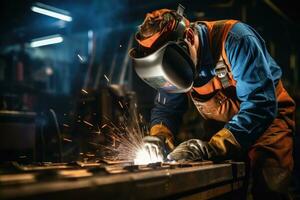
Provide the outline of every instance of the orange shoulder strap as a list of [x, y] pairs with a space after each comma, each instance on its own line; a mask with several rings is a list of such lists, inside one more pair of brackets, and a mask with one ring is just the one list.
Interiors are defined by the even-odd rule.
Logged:
[[[226, 54], [225, 48], [225, 44], [227, 36], [233, 25], [237, 23], [237, 20], [222, 20], [218, 21], [210, 21], [212, 22], [204, 21], [200, 21], [196, 23], [201, 23], [206, 25], [208, 30], [210, 50], [212, 55], [217, 76], [213, 78], [210, 82], [203, 86], [199, 88], [194, 88], [197, 92], [202, 93], [208, 93], [209, 91], [213, 91], [218, 89], [225, 88], [231, 85], [235, 85], [235, 82], [232, 77], [231, 73], [231, 67]], [[220, 78], [223, 74], [229, 77]], [[223, 67], [219, 65], [224, 62]]]
[[229, 32], [233, 26], [235, 24], [239, 21], [235, 20], [220, 20], [218, 21], [210, 21], [212, 22], [205, 21], [201, 21], [201, 23], [204, 23], [207, 27], [209, 35], [209, 39], [210, 47], [213, 59], [216, 65], [221, 55], [227, 65], [230, 69], [230, 64], [229, 64], [225, 49], [225, 44], [227, 36]]

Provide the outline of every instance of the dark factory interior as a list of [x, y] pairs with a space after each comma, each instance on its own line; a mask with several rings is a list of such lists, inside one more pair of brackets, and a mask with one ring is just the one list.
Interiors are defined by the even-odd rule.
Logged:
[[[0, 199], [177, 199], [300, 199], [300, 109], [296, 106], [300, 101], [300, 38], [300, 12], [296, 1], [262, 0], [108, 0], [2, 0], [0, 18], [1, 23], [0, 32]], [[181, 122], [175, 122], [179, 130], [173, 131], [175, 150], [169, 146], [168, 136], [160, 137], [163, 130], [169, 131], [168, 121], [181, 113], [178, 104], [170, 105], [172, 93], [160, 93], [161, 89], [156, 90], [143, 73], [148, 73], [146, 64], [138, 69], [140, 59], [151, 57], [135, 58], [129, 52], [134, 48], [144, 50], [143, 39], [139, 40], [136, 33], [146, 25], [148, 13], [164, 8], [176, 11], [176, 15], [193, 22], [197, 21], [238, 20], [252, 27], [255, 36], [264, 41], [268, 58], [273, 58], [282, 71], [282, 76], [273, 81], [276, 73], [267, 75], [272, 82], [271, 89], [274, 95], [278, 94], [278, 85], [283, 84], [290, 102], [282, 100], [280, 95], [275, 96], [275, 115], [273, 119], [268, 115], [258, 114], [242, 110], [254, 102], [262, 102], [268, 94], [265, 88], [251, 88], [254, 101], [249, 103], [241, 97], [241, 90], [247, 94], [248, 85], [263, 85], [265, 74], [254, 62], [245, 69], [246, 73], [258, 74], [261, 79], [246, 80], [234, 74], [238, 70], [232, 70], [233, 75], [226, 74], [234, 80], [237, 85], [234, 98], [238, 99], [240, 111], [236, 115], [244, 113], [243, 121], [252, 122], [247, 115], [260, 120], [244, 128], [249, 136], [253, 129], [252, 139], [257, 134], [251, 145], [244, 149], [239, 136], [223, 122], [207, 120], [198, 108], [191, 91], [184, 91], [191, 97], [187, 101], [187, 110], [183, 115]], [[219, 151], [213, 146], [216, 130], [225, 134], [229, 132], [244, 156], [233, 157], [207, 153], [205, 158], [202, 148], [198, 158], [190, 159], [170, 159], [171, 156], [179, 152], [185, 141], [190, 141], [197, 138], [198, 144], [205, 144], [212, 148], [215, 153]], [[276, 167], [261, 160], [256, 160], [258, 166], [268, 166], [256, 174], [250, 154], [254, 148], [267, 149], [266, 157], [276, 157]], [[279, 131], [267, 135], [267, 146], [257, 147], [260, 134], [265, 134], [270, 126], [276, 126], [276, 120], [284, 122]], [[275, 147], [282, 153], [279, 159], [271, 143], [273, 138], [280, 138]], [[163, 58], [162, 67], [167, 66], [167, 62], [178, 64], [175, 56], [170, 59]], [[255, 185], [262, 178], [267, 191], [257, 189]], [[237, 40], [239, 32], [232, 29], [227, 34]], [[261, 132], [254, 128], [260, 124], [268, 124]], [[287, 105], [295, 108], [292, 113], [285, 114]], [[230, 47], [225, 47], [229, 63], [233, 58], [229, 54]], [[215, 78], [222, 81], [223, 76], [215, 70]], [[167, 118], [165, 122], [156, 123], [158, 117]], [[282, 160], [289, 163], [288, 171], [283, 167]], [[294, 128], [285, 124], [290, 118]], [[248, 46], [246, 52], [253, 53], [254, 49]], [[167, 56], [167, 52], [171, 45], [167, 46], [163, 56]], [[157, 135], [153, 133], [157, 127], [161, 128]], [[174, 112], [163, 113], [168, 107]], [[263, 96], [255, 96], [261, 89]], [[240, 55], [238, 51], [244, 51], [242, 46], [235, 54]], [[245, 89], [241, 88], [240, 82], [246, 85]], [[152, 64], [152, 70], [159, 65]], [[273, 70], [267, 65], [267, 71]], [[215, 34], [208, 31], [211, 37]], [[214, 160], [210, 155], [216, 155]]]

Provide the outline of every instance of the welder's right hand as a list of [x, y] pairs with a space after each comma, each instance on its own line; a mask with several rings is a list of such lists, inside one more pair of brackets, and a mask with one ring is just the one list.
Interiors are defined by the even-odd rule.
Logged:
[[158, 136], [147, 136], [143, 138], [144, 147], [148, 153], [151, 159], [152, 160], [156, 160], [159, 158], [165, 158], [167, 151], [164, 143], [164, 139], [162, 137]]

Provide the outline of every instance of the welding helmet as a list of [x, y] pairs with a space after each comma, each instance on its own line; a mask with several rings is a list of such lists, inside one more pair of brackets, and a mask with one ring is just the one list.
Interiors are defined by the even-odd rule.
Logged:
[[[184, 93], [189, 91], [193, 85], [195, 74], [195, 66], [189, 54], [189, 50], [187, 45], [184, 41], [185, 31], [189, 26], [189, 22], [183, 15], [183, 8], [180, 4], [177, 11], [172, 14], [175, 16], [175, 22], [171, 31], [168, 31], [167, 36], [170, 39], [165, 44], [153, 51], [151, 51], [151, 45], [149, 45], [149, 40], [153, 40], [153, 38], [146, 39], [148, 43], [143, 43], [136, 37], [139, 42], [143, 47], [134, 48], [130, 50], [129, 54], [132, 59], [132, 63], [135, 70], [139, 77], [155, 89], [160, 89], [170, 93]], [[158, 38], [156, 34], [152, 37]], [[163, 32], [158, 34], [164, 34]]]

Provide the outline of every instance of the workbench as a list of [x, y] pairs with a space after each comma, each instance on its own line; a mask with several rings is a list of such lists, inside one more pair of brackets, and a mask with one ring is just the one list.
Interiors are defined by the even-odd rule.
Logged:
[[105, 165], [96, 163], [92, 164], [78, 164], [74, 165], [66, 164], [61, 164], [36, 167], [16, 166], [22, 169], [17, 172], [13, 170], [9, 171], [0, 170], [0, 199], [4, 200], [9, 199], [86, 199], [139, 199], [208, 199], [218, 197], [222, 197], [222, 195], [238, 195], [242, 193], [241, 189], [245, 180], [245, 164], [241, 162], [230, 162], [217, 164], [209, 163], [195, 162], [197, 163], [176, 165], [154, 164], [147, 166], [122, 165], [118, 164]]

